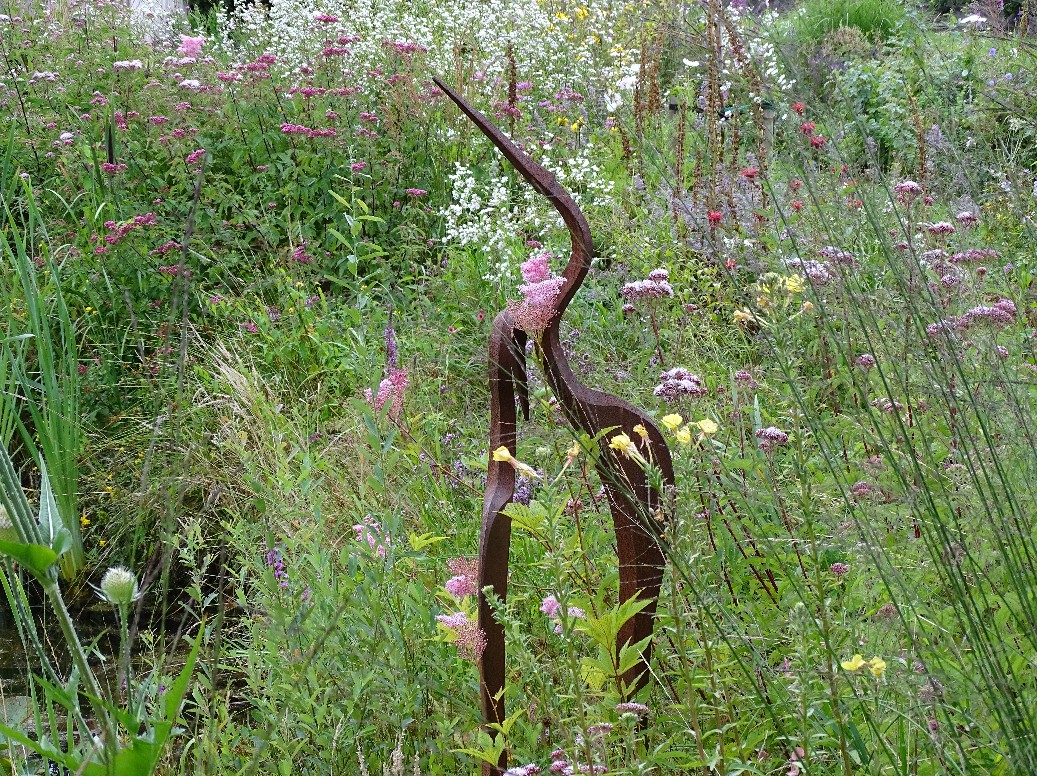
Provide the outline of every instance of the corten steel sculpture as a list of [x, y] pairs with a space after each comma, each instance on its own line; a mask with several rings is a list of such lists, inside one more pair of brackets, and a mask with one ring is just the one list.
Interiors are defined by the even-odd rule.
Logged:
[[[566, 190], [555, 180], [554, 176], [513, 144], [496, 126], [437, 78], [435, 82], [508, 159], [535, 190], [549, 199], [562, 217], [571, 235], [572, 253], [563, 275], [565, 281], [553, 301], [554, 315], [537, 345], [544, 372], [569, 424], [599, 441], [598, 471], [610, 505], [616, 531], [620, 580], [620, 600], [626, 601], [637, 595], [648, 604], [625, 624], [619, 634], [617, 648], [651, 638], [665, 561], [658, 537], [664, 495], [652, 487], [642, 464], [608, 448], [609, 440], [621, 432], [640, 442], [635, 426], [642, 426], [648, 435], [639, 450], [659, 470], [664, 490], [675, 483], [671, 456], [661, 432], [647, 415], [620, 398], [583, 386], [572, 372], [560, 342], [559, 329], [562, 315], [589, 271], [594, 247], [585, 217]], [[525, 356], [526, 333], [516, 327], [511, 312], [505, 309], [494, 318], [489, 348], [490, 378], [490, 450], [503, 446], [513, 453], [516, 445], [517, 399], [527, 420], [529, 416]], [[501, 512], [513, 499], [516, 475], [513, 465], [490, 458], [483, 507], [479, 554], [479, 589], [489, 586], [500, 600], [506, 600], [510, 542], [510, 518]], [[480, 664], [483, 716], [487, 723], [504, 722], [505, 645], [503, 627], [496, 621], [484, 595], [480, 591], [478, 623], [487, 638]], [[622, 677], [628, 694], [636, 692], [648, 682], [649, 640], [640, 661]], [[505, 754], [496, 768], [485, 762], [482, 773], [494, 776], [507, 767]]]

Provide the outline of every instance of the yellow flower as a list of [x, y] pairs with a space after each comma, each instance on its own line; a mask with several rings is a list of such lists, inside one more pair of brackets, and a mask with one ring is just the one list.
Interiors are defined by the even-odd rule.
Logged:
[[637, 451], [634, 444], [628, 435], [624, 433], [620, 433], [613, 437], [609, 444], [610, 448], [623, 454], [624, 456], [629, 457]]
[[759, 295], [756, 300], [757, 306], [763, 309], [769, 306], [770, 302], [769, 297], [765, 295]]
[[749, 311], [744, 309], [736, 309], [733, 315], [733, 319], [736, 324], [739, 324], [754, 321], [755, 319], [754, 315]]
[[799, 293], [806, 289], [806, 283], [803, 277], [797, 275], [793, 275], [786, 278], [785, 284], [787, 289], [790, 293]]
[[98, 545], [101, 549], [102, 548], [106, 545], [106, 540], [102, 539], [98, 541]]
[[91, 523], [91, 520], [84, 515], [80, 519], [81, 526], [84, 528], [88, 527]]
[[587, 8], [583, 6], [579, 6], [575, 12], [576, 19], [583, 20], [589, 17], [589, 12]]
[[814, 309], [814, 305], [809, 301], [804, 301], [802, 304], [802, 312], [807, 313], [811, 313]]
[[719, 427], [712, 419], [702, 419], [696, 423], [697, 426], [703, 434], [710, 435], [716, 433]]
[[634, 426], [633, 431], [644, 440], [648, 438], [648, 432], [644, 425], [640, 424]]
[[872, 674], [877, 678], [881, 678], [885, 671], [887, 663], [879, 657], [876, 656], [871, 659], [869, 669]]
[[563, 126], [569, 124], [568, 119], [564, 116], [559, 116], [556, 121], [558, 125]]
[[575, 460], [578, 457], [582, 450], [581, 444], [577, 441], [575, 439], [567, 452], [567, 457], [570, 462]]
[[691, 434], [688, 426], [684, 426], [675, 432], [675, 437], [681, 444], [686, 445], [690, 444], [691, 440]]
[[682, 416], [674, 413], [675, 414], [668, 414], [662, 418], [662, 422], [665, 427], [671, 431], [677, 429], [683, 422]]
[[868, 665], [868, 661], [864, 660], [861, 654], [855, 654], [850, 660], [841, 662], [841, 667], [845, 670], [854, 672]]
[[493, 451], [492, 455], [492, 459], [497, 462], [512, 462], [514, 459], [507, 447], [503, 445]]
[[579, 132], [581, 126], [580, 122], [576, 122], [571, 125], [570, 128], [572, 132]]

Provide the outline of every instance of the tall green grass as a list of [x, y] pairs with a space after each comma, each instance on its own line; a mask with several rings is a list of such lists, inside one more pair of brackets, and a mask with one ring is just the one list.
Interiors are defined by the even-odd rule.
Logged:
[[60, 261], [35, 202], [30, 184], [13, 174], [0, 182], [3, 228], [0, 232], [0, 258], [4, 271], [5, 296], [10, 300], [7, 312], [7, 337], [0, 345], [0, 384], [4, 389], [0, 397], [0, 443], [9, 444], [14, 430], [31, 461], [46, 460], [61, 518], [72, 536], [72, 548], [62, 559], [62, 573], [70, 579], [82, 568], [84, 559], [78, 509], [80, 461], [84, 440], [80, 411], [81, 399], [77, 334], [62, 292]]

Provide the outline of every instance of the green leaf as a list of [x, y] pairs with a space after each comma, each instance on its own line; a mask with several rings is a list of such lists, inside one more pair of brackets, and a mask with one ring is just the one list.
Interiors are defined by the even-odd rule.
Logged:
[[57, 561], [58, 557], [54, 550], [46, 546], [34, 544], [25, 544], [17, 542], [0, 541], [0, 553], [7, 555], [38, 577], [43, 577]]
[[429, 546], [445, 540], [448, 537], [440, 536], [436, 536], [432, 531], [421, 535], [412, 532], [409, 536], [409, 542], [413, 550], [420, 551]]
[[63, 521], [58, 509], [51, 485], [45, 461], [41, 455], [39, 462], [41, 477], [40, 506], [38, 520], [43, 540], [54, 552], [57, 557], [72, 548], [72, 536]]

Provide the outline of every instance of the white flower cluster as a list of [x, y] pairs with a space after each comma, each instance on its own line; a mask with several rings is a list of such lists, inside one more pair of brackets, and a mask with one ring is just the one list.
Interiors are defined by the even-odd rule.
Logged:
[[[449, 177], [452, 187], [452, 202], [442, 213], [444, 221], [444, 243], [459, 246], [473, 245], [481, 247], [488, 260], [484, 278], [492, 282], [514, 279], [518, 261], [512, 259], [512, 253], [516, 248], [515, 235], [524, 234], [544, 242], [553, 231], [564, 229], [564, 224], [547, 200], [524, 184], [516, 191], [514, 185], [500, 168], [496, 167], [488, 178], [477, 178], [470, 167], [456, 162], [454, 171]], [[570, 191], [575, 201], [582, 206], [612, 207], [614, 182], [606, 177], [600, 166], [592, 162], [593, 148], [588, 144], [570, 158], [556, 160], [544, 159], [540, 162], [556, 176], [557, 180]]]
[[278, 57], [277, 67], [289, 73], [314, 63], [328, 39], [360, 37], [349, 45], [348, 67], [361, 85], [386, 59], [385, 41], [413, 43], [428, 49], [421, 54], [429, 74], [452, 75], [460, 67], [483, 74], [481, 80], [489, 85], [506, 76], [508, 47], [514, 52], [519, 80], [533, 82], [541, 94], [568, 86], [612, 85], [624, 75], [638, 52], [619, 44], [616, 33], [623, 10], [606, 0], [588, 0], [569, 12], [550, 13], [543, 4], [519, 0], [436, 0], [433, 10], [425, 3], [385, 3], [374, 0], [271, 0], [268, 9], [261, 3], [245, 4], [220, 24], [222, 38], [215, 42], [244, 60], [265, 53]]

